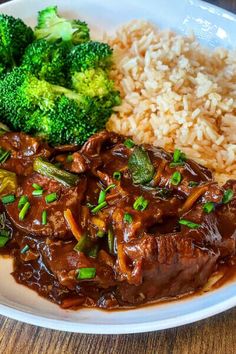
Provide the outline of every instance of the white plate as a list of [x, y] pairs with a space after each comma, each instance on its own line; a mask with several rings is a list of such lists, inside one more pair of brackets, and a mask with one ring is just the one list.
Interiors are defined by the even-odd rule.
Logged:
[[[64, 310], [40, 297], [34, 292], [20, 285], [16, 284], [10, 274], [12, 266], [10, 260], [0, 259], [0, 313], [4, 315], [24, 322], [54, 329], [84, 333], [115, 334], [145, 332], [169, 328], [193, 322], [208, 317], [226, 310], [236, 305], [236, 282], [229, 283], [219, 289], [202, 295], [163, 304], [155, 305], [133, 310], [109, 312], [91, 309], [84, 309], [76, 312]], [[30, 24], [34, 24], [37, 11], [48, 5], [58, 4], [60, 11], [66, 15], [74, 18], [78, 17], [85, 20], [93, 27], [112, 30], [118, 25], [134, 18], [148, 19], [165, 28], [171, 28], [179, 32], [186, 33], [192, 28], [203, 44], [211, 47], [218, 46], [232, 47], [236, 40], [236, 16], [200, 1], [192, 0], [183, 0], [179, 1], [173, 0], [108, 0], [57, 0], [49, 1], [45, 0], [39, 1], [17, 0], [0, 6], [0, 11], [22, 18]]]

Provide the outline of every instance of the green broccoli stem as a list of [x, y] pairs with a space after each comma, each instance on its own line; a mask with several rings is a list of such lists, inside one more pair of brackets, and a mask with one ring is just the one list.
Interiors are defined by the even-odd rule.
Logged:
[[67, 187], [71, 187], [76, 185], [78, 183], [79, 179], [77, 175], [70, 173], [57, 167], [51, 163], [42, 159], [43, 158], [39, 157], [35, 159], [33, 166], [34, 171], [35, 171], [42, 175], [55, 180]]
[[64, 87], [57, 85], [51, 85], [52, 89], [54, 93], [60, 95], [64, 94], [67, 98], [76, 101], [78, 103], [84, 102], [83, 101], [83, 96], [79, 94], [78, 93]]

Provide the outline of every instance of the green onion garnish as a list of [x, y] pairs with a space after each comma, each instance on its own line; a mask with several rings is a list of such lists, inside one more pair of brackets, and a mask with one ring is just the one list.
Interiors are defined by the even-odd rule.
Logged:
[[108, 233], [108, 248], [110, 253], [114, 253], [114, 237], [113, 233], [109, 228]]
[[139, 196], [141, 197], [136, 198], [135, 203], [134, 201], [133, 207], [135, 210], [144, 211], [147, 207], [149, 203], [147, 199], [146, 201], [143, 196]]
[[105, 190], [101, 190], [99, 194], [98, 203], [99, 204], [103, 203], [105, 201], [106, 197], [106, 191]]
[[206, 202], [203, 207], [203, 210], [204, 212], [209, 214], [210, 213], [215, 209], [215, 204], [212, 202]]
[[105, 202], [106, 198], [106, 193], [111, 189], [117, 186], [114, 184], [112, 184], [108, 186], [105, 190], [101, 190], [99, 194], [98, 201], [98, 205], [99, 205], [104, 202]]
[[116, 185], [114, 184], [110, 184], [105, 190], [105, 192], [107, 192], [111, 189], [116, 187]]
[[78, 242], [74, 248], [75, 251], [78, 252], [84, 252], [85, 248], [86, 248], [87, 242], [88, 240], [86, 235], [83, 235]]
[[102, 238], [105, 234], [106, 233], [102, 230], [98, 230], [97, 235], [97, 237]]
[[25, 217], [30, 207], [30, 203], [28, 202], [27, 201], [21, 210], [19, 214], [19, 218], [21, 221], [24, 220]]
[[128, 213], [125, 213], [124, 216], [123, 220], [125, 221], [123, 222], [126, 222], [130, 224], [131, 222], [132, 224], [133, 219], [132, 215]]
[[80, 178], [79, 176], [61, 169], [57, 167], [51, 163], [42, 159], [41, 157], [37, 157], [34, 161], [33, 167], [34, 171], [35, 171], [42, 175], [55, 180], [67, 187], [76, 186]]
[[70, 163], [73, 162], [73, 158], [72, 154], [69, 154], [66, 159], [66, 162]]
[[47, 223], [47, 212], [45, 209], [42, 213], [42, 225], [46, 225]]
[[194, 181], [190, 181], [188, 184], [189, 187], [195, 187], [199, 185], [199, 182]]
[[76, 278], [79, 280], [86, 279], [91, 279], [95, 277], [96, 275], [96, 268], [81, 268], [77, 270]]
[[134, 140], [132, 140], [128, 138], [128, 140], [127, 138], [124, 142], [124, 145], [128, 148], [133, 148], [135, 145], [136, 144], [132, 141]]
[[121, 172], [119, 171], [115, 171], [113, 174], [113, 178], [118, 181], [121, 180]]
[[9, 204], [14, 202], [16, 198], [15, 199], [15, 195], [11, 194], [4, 196], [1, 198], [2, 203], [5, 204]]
[[178, 166], [184, 165], [184, 164], [186, 160], [186, 155], [178, 149], [175, 149], [173, 155], [173, 160], [170, 164], [171, 169], [172, 168]]
[[192, 229], [196, 229], [200, 227], [202, 225], [189, 221], [190, 220], [180, 219], [179, 222], [179, 224], [186, 226]]
[[38, 185], [40, 184], [34, 183], [33, 182], [32, 187], [36, 190], [42, 190], [42, 186]]
[[91, 211], [91, 212], [95, 214], [96, 213], [102, 209], [107, 206], [107, 202], [105, 201], [101, 203], [94, 207]]
[[225, 204], [229, 203], [232, 199], [234, 195], [234, 193], [232, 189], [227, 189], [224, 193], [222, 200], [222, 203]]
[[32, 193], [33, 196], [42, 196], [42, 195], [44, 191], [41, 189], [36, 189], [38, 190], [34, 190]]
[[176, 186], [181, 182], [182, 178], [181, 173], [178, 171], [176, 171], [172, 174], [171, 179], [171, 184]]
[[53, 193], [49, 194], [45, 197], [46, 204], [47, 203], [51, 203], [57, 200], [58, 198], [58, 196], [56, 192]]
[[22, 249], [20, 253], [23, 254], [25, 254], [29, 249], [30, 248], [29, 245], [25, 245]]
[[21, 209], [22, 209], [23, 205], [24, 206], [27, 201], [28, 203], [28, 197], [24, 195], [23, 194], [20, 198], [20, 199], [18, 203], [18, 208]]
[[5, 237], [4, 234], [2, 237], [0, 233], [0, 248], [4, 247], [9, 240], [9, 237]]
[[10, 157], [11, 153], [11, 152], [4, 149], [0, 147], [0, 164], [1, 164], [5, 163], [8, 158]]
[[99, 247], [100, 246], [96, 245], [95, 246], [91, 248], [89, 252], [87, 253], [89, 257], [96, 258], [98, 253]]

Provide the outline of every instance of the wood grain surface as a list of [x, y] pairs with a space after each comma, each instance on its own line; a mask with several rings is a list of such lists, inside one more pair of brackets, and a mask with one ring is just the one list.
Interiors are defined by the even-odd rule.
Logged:
[[[209, 319], [201, 321], [191, 325], [184, 326], [174, 329], [157, 332], [142, 334], [113, 336], [103, 335], [85, 335], [49, 330], [25, 324], [0, 316], [0, 354], [29, 354], [70, 354], [74, 353], [87, 354], [93, 353], [100, 354], [134, 354], [144, 353], [149, 354], [155, 353], [162, 354], [232, 354], [236, 353], [236, 308], [233, 309]], [[236, 12], [236, 0], [213, 0], [209, 2], [235, 12]], [[0, 3], [5, 2], [0, 0]]]

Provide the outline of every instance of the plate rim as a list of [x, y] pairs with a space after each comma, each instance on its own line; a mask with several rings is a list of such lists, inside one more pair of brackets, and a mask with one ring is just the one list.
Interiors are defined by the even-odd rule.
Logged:
[[[236, 306], [236, 293], [235, 296], [208, 307], [207, 308], [176, 317], [174, 322], [173, 318], [146, 322], [138, 323], [129, 323], [127, 327], [123, 324], [99, 324], [74, 322], [66, 321], [62, 319], [58, 320], [47, 317], [44, 317], [16, 309], [12, 307], [0, 304], [0, 314], [4, 316], [24, 323], [38, 326], [44, 328], [67, 332], [89, 334], [112, 334], [110, 335], [129, 334], [151, 332], [174, 328], [189, 324], [208, 318], [226, 311]], [[89, 309], [92, 311], [95, 309]]]
[[[76, 333], [91, 334], [109, 334], [113, 335], [139, 333], [150, 332], [173, 328], [193, 323], [213, 316], [219, 314], [236, 306], [236, 294], [227, 299], [203, 309], [191, 312], [190, 314], [179, 315], [178, 317], [161, 320], [137, 323], [129, 323], [128, 325], [120, 324], [100, 324], [90, 323], [72, 322], [61, 319], [59, 320], [38, 315], [18, 309], [8, 305], [4, 305], [0, 303], [0, 315], [25, 323], [49, 329]], [[184, 0], [187, 5], [202, 7], [208, 12], [214, 11], [215, 15], [223, 16], [225, 14], [232, 17], [227, 19], [236, 21], [236, 14], [212, 4], [206, 2], [202, 0]], [[16, 4], [25, 4], [25, 0], [11, 0], [0, 5], [0, 11], [5, 8], [9, 9]], [[97, 309], [89, 309], [92, 311]]]

